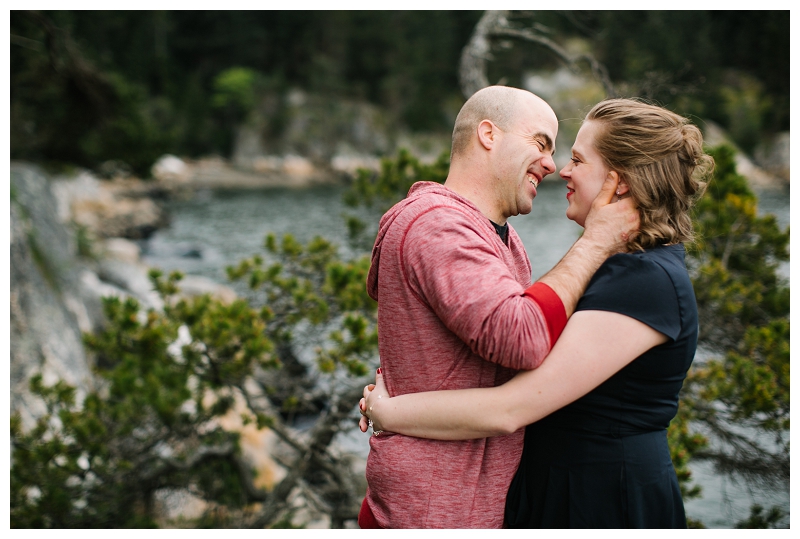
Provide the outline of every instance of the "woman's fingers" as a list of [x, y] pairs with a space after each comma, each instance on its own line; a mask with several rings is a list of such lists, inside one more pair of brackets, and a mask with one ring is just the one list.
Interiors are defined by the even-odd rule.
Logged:
[[385, 384], [383, 380], [383, 373], [382, 369], [378, 369], [376, 376], [376, 382], [373, 386], [372, 390], [376, 390], [381, 394], [389, 394], [386, 390]]
[[369, 384], [364, 387], [363, 396], [365, 398], [367, 398], [370, 392], [375, 389], [375, 384]]
[[369, 384], [364, 387], [363, 396], [359, 402], [359, 410], [362, 416], [359, 420], [359, 427], [362, 432], [366, 432], [370, 427], [370, 414], [371, 408], [370, 404], [371, 398], [374, 392], [378, 393], [377, 398], [383, 398], [384, 394], [388, 398], [388, 393], [383, 382], [383, 373], [381, 368], [378, 368], [376, 374], [376, 384]]

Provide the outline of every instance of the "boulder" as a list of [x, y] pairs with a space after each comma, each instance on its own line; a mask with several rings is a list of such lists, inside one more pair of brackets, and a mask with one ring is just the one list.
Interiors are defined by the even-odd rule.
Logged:
[[163, 301], [154, 288], [148, 276], [149, 268], [143, 264], [131, 263], [125, 261], [112, 259], [105, 259], [100, 261], [97, 275], [103, 281], [111, 284], [125, 291], [138, 299], [142, 308], [147, 309], [154, 309], [159, 311], [163, 309]]
[[134, 242], [124, 238], [110, 238], [101, 243], [101, 250], [103, 257], [117, 260], [132, 264], [136, 264], [140, 262], [141, 248]]
[[761, 168], [732, 141], [723, 128], [711, 121], [707, 120], [703, 122], [704, 142], [710, 146], [714, 146], [724, 143], [729, 145], [735, 149], [735, 160], [737, 172], [748, 179], [749, 183], [754, 187], [760, 189], [784, 189], [788, 180], [788, 166], [787, 164], [786, 176], [785, 180], [780, 177]]
[[779, 133], [772, 138], [761, 143], [756, 149], [754, 153], [754, 159], [758, 165], [767, 171], [789, 182], [790, 178], [790, 158], [791, 154], [790, 141], [790, 134], [788, 131]]
[[166, 212], [152, 200], [146, 199], [116, 198], [103, 189], [102, 195], [95, 199], [85, 199], [74, 202], [72, 206], [73, 220], [77, 225], [84, 226], [100, 238], [117, 237], [136, 239], [144, 239], [149, 237], [157, 230], [169, 224]]
[[156, 180], [166, 182], [174, 182], [183, 183], [188, 181], [191, 173], [190, 166], [184, 161], [176, 156], [167, 154], [158, 159], [151, 169], [151, 174]]
[[[168, 223], [168, 217], [165, 211], [148, 196], [156, 186], [151, 182], [147, 184], [138, 180], [102, 181], [89, 172], [83, 171], [73, 177], [60, 177], [52, 180], [52, 192], [56, 199], [58, 220], [62, 223], [72, 222], [86, 229], [93, 237], [102, 238], [119, 237], [135, 239], [146, 238]], [[133, 191], [135, 196], [128, 196]]]
[[193, 275], [185, 275], [178, 284], [181, 295], [187, 297], [194, 297], [207, 294], [227, 304], [231, 303], [237, 298], [237, 294], [231, 287], [217, 283], [209, 278]]

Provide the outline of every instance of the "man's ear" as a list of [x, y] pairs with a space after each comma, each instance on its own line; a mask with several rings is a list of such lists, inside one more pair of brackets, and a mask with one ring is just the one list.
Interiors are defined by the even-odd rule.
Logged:
[[477, 132], [478, 142], [487, 150], [491, 149], [495, 143], [498, 131], [495, 125], [489, 120], [482, 120], [477, 127]]

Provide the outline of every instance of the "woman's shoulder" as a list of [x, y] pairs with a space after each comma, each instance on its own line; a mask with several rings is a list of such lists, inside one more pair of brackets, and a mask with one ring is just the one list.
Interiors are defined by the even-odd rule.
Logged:
[[607, 260], [598, 270], [590, 282], [584, 295], [575, 310], [598, 310], [615, 312], [634, 318], [675, 339], [681, 328], [681, 315], [686, 309], [682, 307], [683, 298], [688, 297], [692, 287], [683, 259], [684, 251], [682, 246], [663, 246], [641, 252], [614, 255]]
[[685, 262], [685, 249], [682, 243], [673, 245], [659, 246], [641, 251], [630, 253], [623, 253], [615, 255], [606, 260], [597, 273], [596, 277], [618, 277], [624, 272], [627, 278], [635, 277], [641, 279], [660, 279], [667, 278], [673, 281], [681, 281], [688, 278], [688, 273]]

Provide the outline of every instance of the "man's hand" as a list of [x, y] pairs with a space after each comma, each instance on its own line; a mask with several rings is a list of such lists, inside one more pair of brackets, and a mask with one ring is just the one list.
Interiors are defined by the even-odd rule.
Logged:
[[632, 200], [628, 198], [612, 203], [619, 181], [615, 173], [606, 178], [600, 192], [592, 203], [592, 207], [585, 221], [584, 233], [557, 265], [538, 281], [549, 286], [560, 297], [567, 317], [571, 316], [592, 275], [609, 256], [625, 251], [626, 244], [630, 236], [639, 228], [639, 214]]
[[632, 199], [625, 195], [616, 203], [612, 202], [614, 198], [618, 183], [618, 177], [615, 175], [607, 177], [599, 193], [593, 202], [591, 209], [586, 219], [583, 237], [587, 241], [604, 249], [607, 257], [625, 251], [625, 246], [631, 235], [639, 229], [639, 213]]

